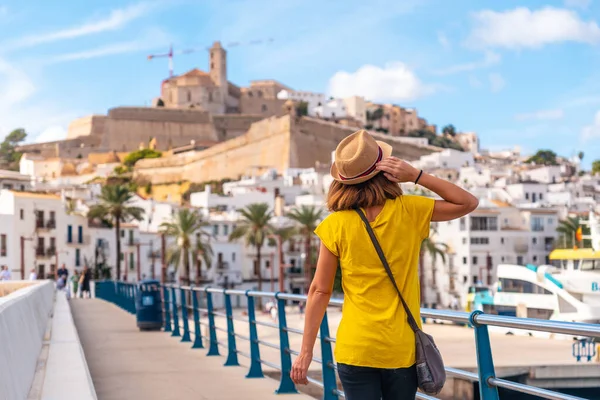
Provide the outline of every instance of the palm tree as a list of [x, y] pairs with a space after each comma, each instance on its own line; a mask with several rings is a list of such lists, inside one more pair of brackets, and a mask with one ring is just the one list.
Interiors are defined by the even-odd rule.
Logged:
[[573, 247], [576, 243], [575, 235], [577, 231], [580, 226], [580, 222], [578, 217], [567, 217], [567, 219], [559, 221], [556, 231], [560, 233], [563, 238], [563, 243], [565, 248], [569, 248]]
[[[180, 274], [180, 282], [186, 284], [190, 284], [190, 255], [200, 254], [202, 259], [197, 261], [196, 265], [197, 267], [196, 278], [198, 282], [201, 275], [201, 260], [209, 267], [211, 264], [213, 252], [209, 241], [210, 235], [201, 228], [209, 225], [196, 210], [191, 210], [186, 208], [181, 208], [174, 216], [172, 222], [165, 222], [161, 224], [160, 229], [164, 235], [173, 239], [173, 244], [167, 251], [167, 255], [168, 263], [176, 266], [178, 271], [183, 263], [183, 274]], [[196, 234], [196, 241], [192, 240]]]
[[128, 185], [107, 185], [102, 187], [101, 194], [99, 197], [99, 202], [91, 207], [88, 213], [88, 218], [101, 220], [105, 219], [110, 221], [115, 226], [116, 244], [116, 280], [120, 279], [121, 265], [121, 245], [120, 241], [121, 229], [121, 223], [127, 222], [133, 220], [141, 220], [144, 213], [144, 209], [130, 204], [134, 194]]
[[291, 219], [295, 221], [299, 226], [300, 233], [305, 236], [305, 251], [306, 255], [304, 269], [305, 269], [306, 291], [308, 292], [312, 278], [312, 238], [315, 230], [323, 215], [323, 209], [313, 206], [302, 205], [301, 207], [292, 210], [286, 215]]
[[[269, 235], [273, 234], [274, 230], [270, 223], [273, 214], [269, 209], [268, 203], [254, 203], [247, 206], [243, 209], [239, 210], [242, 218], [240, 222], [234, 230], [230, 233], [229, 240], [231, 241], [244, 238], [247, 246], [254, 246], [256, 249], [256, 262], [254, 266], [254, 273], [257, 277], [258, 281], [258, 290], [262, 291], [261, 260], [261, 249], [266, 239]], [[260, 298], [258, 304], [261, 305]]]

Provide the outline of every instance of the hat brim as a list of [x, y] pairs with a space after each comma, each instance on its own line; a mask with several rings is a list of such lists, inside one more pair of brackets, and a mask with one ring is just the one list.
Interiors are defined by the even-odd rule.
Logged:
[[[334, 162], [330, 168], [330, 173], [333, 179], [343, 184], [348, 185], [352, 185], [361, 183], [366, 181], [372, 178], [380, 172], [379, 170], [375, 170], [370, 174], [353, 179], [349, 179], [343, 180], [341, 179], [337, 168]], [[380, 141], [376, 141], [376, 142], [382, 150], [383, 155], [382, 160], [392, 155], [392, 146], [384, 142]]]

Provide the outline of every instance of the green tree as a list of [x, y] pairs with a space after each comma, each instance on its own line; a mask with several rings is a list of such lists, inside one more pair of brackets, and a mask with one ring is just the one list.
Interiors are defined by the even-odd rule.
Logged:
[[556, 153], [550, 150], [539, 150], [525, 162], [530, 163], [534, 163], [538, 165], [558, 165]]
[[600, 160], [595, 160], [592, 164], [592, 174], [595, 174], [600, 173]]
[[8, 134], [5, 138], [0, 144], [0, 161], [4, 166], [6, 168], [12, 170], [19, 170], [19, 163], [22, 153], [16, 151], [16, 147], [20, 144], [26, 139], [27, 135], [26, 131], [21, 128], [13, 130], [10, 134]]
[[91, 207], [88, 213], [88, 218], [92, 219], [107, 220], [115, 227], [116, 243], [116, 280], [121, 279], [121, 257], [121, 244], [120, 240], [121, 232], [121, 224], [133, 220], [142, 220], [145, 209], [130, 204], [134, 194], [128, 185], [107, 185], [102, 187], [101, 194], [98, 198], [99, 202]]
[[[167, 251], [167, 257], [169, 264], [173, 264], [179, 270], [183, 265], [183, 273], [180, 272], [180, 283], [185, 284], [190, 284], [190, 256], [196, 263], [196, 283], [198, 284], [202, 273], [201, 263], [203, 260], [208, 269], [211, 265], [213, 253], [210, 241], [210, 236], [203, 228], [209, 225], [196, 210], [192, 210], [185, 208], [181, 208], [174, 216], [172, 222], [165, 222], [160, 225], [160, 232], [174, 241]], [[198, 254], [200, 258], [196, 257]]]
[[312, 239], [316, 228], [323, 215], [323, 209], [313, 206], [301, 205], [303, 206], [295, 208], [288, 213], [287, 217], [295, 221], [299, 227], [299, 233], [305, 237], [305, 253], [304, 270], [306, 282], [306, 290], [308, 291], [313, 274], [313, 266], [312, 262], [313, 258]]
[[455, 127], [451, 124], [450, 124], [443, 127], [442, 132], [443, 134], [448, 136], [455, 137], [456, 135], [456, 131]]
[[[244, 237], [247, 246], [254, 246], [256, 249], [256, 261], [254, 265], [254, 273], [258, 281], [258, 290], [262, 291], [261, 256], [261, 250], [268, 236], [274, 233], [274, 229], [270, 222], [273, 215], [269, 208], [268, 204], [264, 203], [252, 203], [239, 211], [242, 217], [240, 222], [230, 235], [228, 240], [233, 241]], [[262, 303], [259, 297], [259, 308]]]
[[571, 248], [577, 244], [576, 235], [577, 230], [580, 226], [580, 219], [577, 217], [567, 217], [567, 219], [559, 221], [557, 226], [556, 231], [560, 233], [559, 245], [561, 244], [567, 248]]
[[298, 116], [307, 116], [308, 114], [308, 103], [304, 101], [301, 101], [297, 103], [296, 108], [296, 112]]
[[129, 153], [124, 160], [124, 165], [130, 168], [134, 166], [136, 162], [140, 160], [140, 159], [159, 158], [162, 156], [162, 153], [159, 151], [151, 149], [142, 149]]
[[578, 153], [578, 157], [580, 161], [584, 158], [584, 153], [585, 152], [581, 151]]

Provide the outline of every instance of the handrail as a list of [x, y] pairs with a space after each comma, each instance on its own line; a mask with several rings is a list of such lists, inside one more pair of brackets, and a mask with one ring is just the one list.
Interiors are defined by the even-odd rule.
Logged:
[[[227, 289], [189, 285], [163, 284], [162, 289], [164, 308], [164, 330], [184, 342], [193, 342], [192, 348], [203, 348], [207, 343], [209, 356], [218, 356], [220, 347], [227, 351], [226, 365], [239, 365], [237, 355], [251, 359], [247, 378], [263, 377], [262, 364], [281, 371], [278, 393], [297, 393], [296, 388], [290, 378], [292, 356], [298, 355], [298, 351], [290, 349], [288, 333], [303, 334], [302, 330], [286, 326], [286, 301], [306, 301], [308, 296], [278, 292], [262, 292], [251, 290]], [[524, 329], [595, 338], [600, 338], [600, 325], [510, 317], [485, 314], [480, 311], [468, 313], [449, 310], [421, 309], [421, 317], [444, 320], [472, 326], [475, 335], [477, 362], [477, 372], [470, 372], [446, 366], [447, 376], [479, 383], [480, 398], [484, 400], [498, 400], [498, 388], [534, 395], [545, 399], [562, 400], [581, 400], [581, 398], [498, 378], [495, 373], [492, 357], [488, 326]], [[337, 339], [329, 334], [329, 327], [326, 313], [320, 327], [321, 356], [312, 359], [322, 366], [322, 382], [312, 378], [308, 381], [323, 389], [323, 400], [346, 398], [337, 388], [336, 367], [331, 346]], [[104, 285], [96, 291], [96, 296], [113, 302], [129, 312], [135, 312], [135, 300], [138, 290], [137, 285], [130, 283], [106, 281], [95, 283]], [[270, 298], [277, 302], [277, 323], [273, 323], [257, 320], [255, 313], [255, 298]], [[231, 296], [246, 298], [248, 318], [234, 317]], [[257, 326], [279, 330], [279, 340], [276, 344], [258, 338]], [[280, 354], [280, 365], [260, 358], [260, 346], [277, 350]], [[216, 311], [213, 299], [214, 294], [224, 295], [225, 312]], [[236, 339], [247, 341], [250, 346], [250, 354], [237, 350]], [[248, 325], [249, 335], [235, 333], [236, 323]], [[215, 317], [224, 318], [228, 324], [226, 329], [216, 325]], [[330, 306], [343, 306], [343, 299], [331, 299]], [[436, 398], [419, 393], [416, 398], [432, 400]], [[227, 341], [219, 340], [218, 332], [225, 332]], [[193, 315], [193, 330], [189, 325], [189, 309]], [[202, 336], [201, 326], [208, 327], [207, 336]], [[200, 306], [200, 296], [207, 306]]]

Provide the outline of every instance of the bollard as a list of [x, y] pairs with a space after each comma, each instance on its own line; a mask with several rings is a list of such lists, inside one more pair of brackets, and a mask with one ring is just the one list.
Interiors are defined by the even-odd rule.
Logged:
[[206, 295], [208, 312], [209, 326], [209, 350], [206, 356], [216, 356], [220, 355], [219, 352], [217, 340], [215, 324], [214, 319], [214, 311], [212, 299], [212, 294], [208, 290], [208, 286], [205, 290]]
[[494, 378], [495, 374], [488, 328], [486, 325], [481, 325], [476, 322], [476, 316], [483, 313], [481, 310], [475, 310], [469, 317], [470, 321], [474, 328], [475, 334], [477, 362], [478, 366], [479, 384], [480, 398], [487, 400], [499, 400], [498, 387], [492, 386], [488, 383], [490, 378]]
[[202, 341], [200, 321], [199, 305], [197, 297], [198, 293], [192, 289], [191, 292], [193, 312], [194, 328], [194, 336], [195, 334], [194, 342], [192, 348], [204, 348]]
[[228, 347], [228, 354], [227, 359], [224, 366], [239, 366], [238, 357], [237, 358], [236, 340], [234, 328], [234, 324], [231, 301], [231, 296], [224, 291], [226, 312], [227, 318], [227, 325]]
[[336, 392], [337, 388], [336, 375], [334, 368], [331, 342], [327, 340], [330, 336], [327, 314], [326, 311], [320, 326], [320, 336], [322, 363], [322, 372], [324, 389], [323, 400], [335, 400], [339, 398]]
[[286, 393], [298, 393], [290, 376], [291, 368], [291, 358], [289, 340], [287, 329], [285, 305], [286, 305], [286, 301], [278, 298], [279, 296], [279, 291], [275, 296], [277, 302], [279, 326], [280, 344], [281, 372], [280, 386], [275, 392], [279, 394]]
[[169, 306], [170, 305], [169, 298], [169, 292], [167, 287], [163, 286], [164, 307], [165, 311], [165, 322], [164, 331], [166, 332], [170, 332], [172, 331], [171, 324], [171, 320]]
[[183, 334], [181, 342], [191, 342], [188, 317], [187, 303], [185, 291], [183, 288], [180, 288], [181, 306], [181, 310], [183, 325]]
[[260, 360], [260, 351], [259, 347], [256, 323], [254, 298], [248, 295], [251, 290], [246, 290], [248, 318], [249, 320], [250, 346], [250, 350], [251, 360], [250, 369], [245, 378], [263, 378], [262, 366]]
[[173, 337], [177, 337], [181, 336], [180, 331], [178, 316], [178, 308], [177, 301], [176, 292], [174, 287], [171, 287], [171, 298], [172, 310], [173, 326], [173, 330], [171, 336]]

